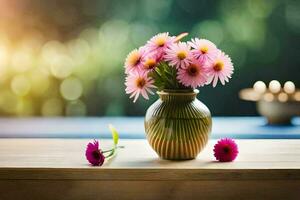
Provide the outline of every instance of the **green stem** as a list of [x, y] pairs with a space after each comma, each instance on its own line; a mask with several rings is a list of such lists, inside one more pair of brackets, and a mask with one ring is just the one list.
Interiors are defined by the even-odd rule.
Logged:
[[107, 153], [112, 151], [113, 150], [114, 150], [114, 148], [109, 150], [102, 151], [102, 153]]
[[105, 156], [106, 159], [115, 155], [115, 151], [116, 153], [115, 149], [112, 149], [111, 153], [109, 155]]
[[158, 74], [159, 77], [162, 77], [162, 75], [159, 69], [160, 68], [158, 68], [153, 71], [157, 74]]
[[115, 146], [114, 148], [107, 150], [101, 152], [104, 153], [112, 152], [105, 157], [107, 158], [113, 155], [116, 149], [119, 148], [124, 148], [124, 146]]

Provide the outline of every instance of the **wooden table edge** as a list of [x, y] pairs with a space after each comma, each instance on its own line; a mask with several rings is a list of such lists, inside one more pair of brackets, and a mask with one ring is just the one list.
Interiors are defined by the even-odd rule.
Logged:
[[300, 180], [300, 169], [205, 169], [193, 168], [189, 169], [147, 168], [4, 168], [0, 168], [0, 180], [102, 180], [116, 181], [129, 180], [165, 181], [174, 180], [183, 181], [187, 180], [190, 181], [213, 180], [267, 180]]

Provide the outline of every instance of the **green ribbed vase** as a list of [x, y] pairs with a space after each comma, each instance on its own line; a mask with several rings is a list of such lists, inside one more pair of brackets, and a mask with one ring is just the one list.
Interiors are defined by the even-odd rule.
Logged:
[[191, 91], [184, 91], [166, 90], [157, 93], [161, 97], [149, 107], [146, 113], [145, 120], [145, 130], [147, 139], [151, 146], [161, 158], [171, 160], [181, 160], [194, 159], [206, 145], [210, 134], [212, 125], [210, 110], [200, 101], [196, 97], [198, 93], [198, 90]]

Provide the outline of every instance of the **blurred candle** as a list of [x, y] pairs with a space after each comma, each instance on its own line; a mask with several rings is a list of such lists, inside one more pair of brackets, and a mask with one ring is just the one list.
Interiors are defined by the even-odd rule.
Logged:
[[286, 102], [288, 99], [288, 95], [286, 93], [282, 92], [278, 95], [278, 100], [281, 102]]
[[300, 101], [300, 91], [299, 91], [295, 93], [294, 96], [294, 97], [296, 101]]
[[264, 93], [263, 99], [268, 102], [270, 102], [274, 100], [274, 95], [271, 93], [266, 93], [265, 95]]
[[285, 81], [284, 87], [285, 88], [283, 88], [286, 93], [291, 94], [295, 92], [295, 84], [293, 82], [289, 81], [287, 81], [286, 83]]
[[280, 85], [279, 81], [275, 80], [272, 80], [269, 84], [269, 90], [273, 93], [278, 93], [281, 89], [281, 83]]
[[266, 84], [262, 81], [256, 81], [253, 86], [254, 91], [261, 94], [265, 92], [266, 90]]

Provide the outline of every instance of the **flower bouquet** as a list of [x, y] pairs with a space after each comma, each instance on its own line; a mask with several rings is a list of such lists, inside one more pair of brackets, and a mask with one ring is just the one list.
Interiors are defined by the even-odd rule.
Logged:
[[208, 141], [208, 137], [211, 130], [211, 116], [207, 107], [196, 98], [198, 91], [196, 88], [211, 84], [215, 87], [219, 81], [224, 85], [231, 78], [234, 69], [230, 57], [215, 46], [210, 40], [195, 38], [187, 42], [179, 41], [188, 35], [185, 33], [176, 36], [170, 36], [169, 33], [160, 33], [153, 37], [143, 46], [136, 49], [129, 53], [125, 61], [126, 87], [125, 91], [135, 103], [140, 95], [147, 99], [149, 98], [148, 93], [152, 94], [155, 88], [160, 97], [147, 111], [145, 119], [145, 129], [148, 140], [150, 144], [160, 157], [167, 159], [190, 159], [195, 158]]

